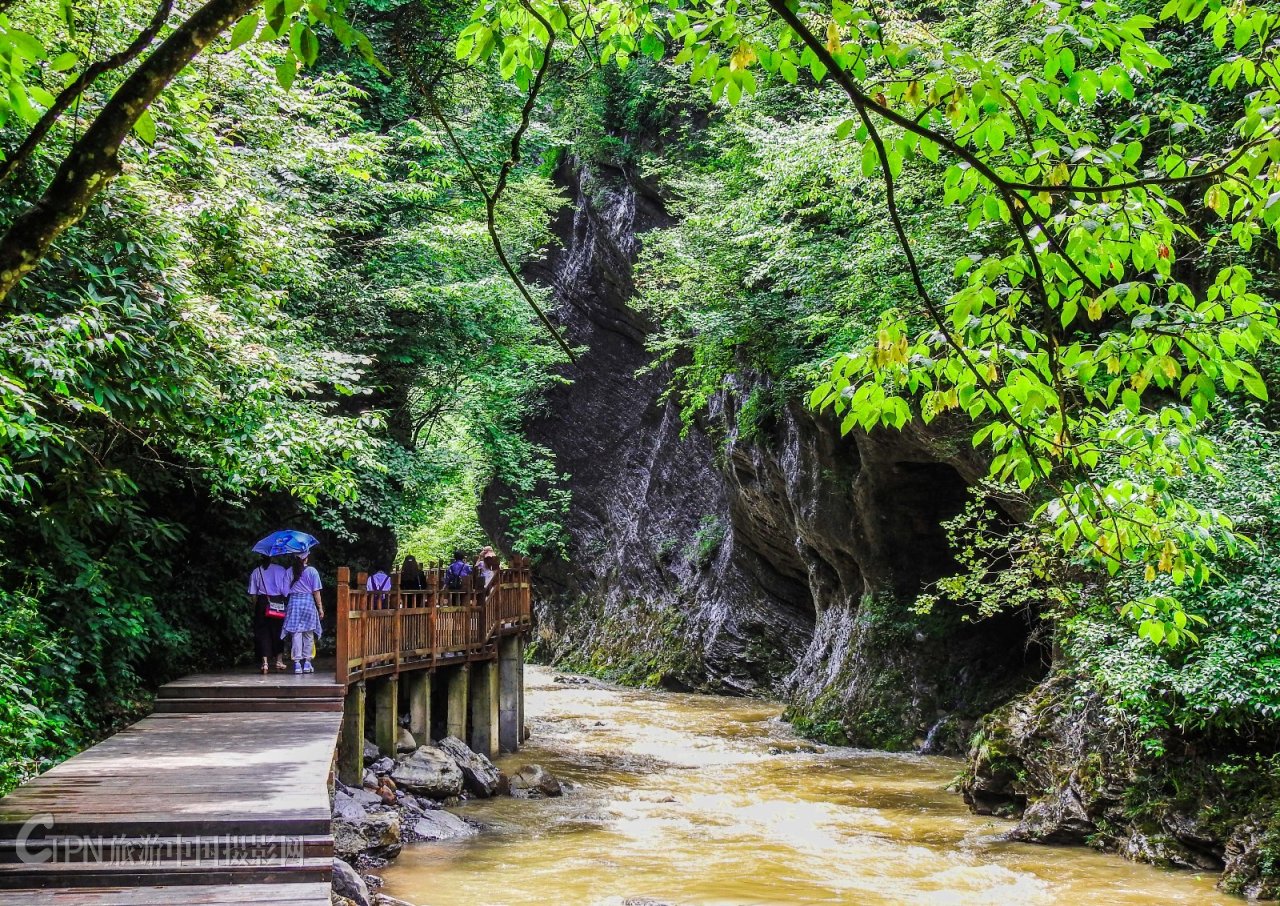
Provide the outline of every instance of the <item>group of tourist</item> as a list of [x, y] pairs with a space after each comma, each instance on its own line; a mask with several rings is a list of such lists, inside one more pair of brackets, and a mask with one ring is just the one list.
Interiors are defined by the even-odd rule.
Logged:
[[[312, 662], [324, 615], [321, 593], [322, 584], [318, 571], [308, 564], [308, 553], [289, 554], [285, 565], [265, 554], [250, 576], [248, 591], [254, 607], [253, 626], [256, 652], [263, 675], [269, 673], [273, 656], [277, 671], [288, 670], [284, 657], [284, 640], [291, 637], [290, 650], [294, 674], [314, 673]], [[488, 595], [499, 574], [499, 558], [492, 547], [484, 546], [472, 565], [463, 550], [454, 551], [453, 560], [440, 579], [440, 590], [461, 593], [472, 576], [473, 586], [482, 599]], [[402, 562], [399, 587], [403, 591], [427, 591], [427, 573], [412, 555]], [[379, 569], [366, 578], [366, 591], [389, 592], [393, 583], [386, 571]]]
[[287, 566], [264, 554], [250, 577], [248, 593], [254, 604], [253, 624], [256, 654], [261, 660], [260, 671], [265, 674], [270, 671], [269, 660], [274, 656], [276, 670], [287, 670], [283, 655], [285, 637], [291, 637], [291, 654], [294, 674], [314, 672], [312, 662], [324, 615], [321, 593], [322, 584], [318, 571], [308, 564], [309, 553], [303, 552], [290, 555]]

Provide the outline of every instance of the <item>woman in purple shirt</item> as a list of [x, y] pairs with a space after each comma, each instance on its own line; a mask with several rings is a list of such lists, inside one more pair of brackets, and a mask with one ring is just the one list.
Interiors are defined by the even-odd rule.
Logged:
[[272, 562], [270, 557], [263, 556], [258, 567], [251, 574], [247, 593], [253, 603], [253, 625], [256, 655], [261, 659], [261, 673], [269, 673], [269, 660], [274, 654], [276, 670], [287, 669], [283, 659], [283, 645], [281, 634], [285, 604], [291, 578], [288, 570]]
[[291, 651], [295, 674], [315, 672], [310, 661], [314, 643], [321, 633], [321, 624], [324, 615], [321, 594], [322, 583], [318, 571], [307, 564], [308, 554], [297, 554], [292, 566], [286, 613], [281, 638], [288, 634], [292, 635]]

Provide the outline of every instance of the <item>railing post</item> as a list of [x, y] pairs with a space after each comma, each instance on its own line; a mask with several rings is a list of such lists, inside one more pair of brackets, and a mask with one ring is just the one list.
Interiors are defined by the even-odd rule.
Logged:
[[337, 571], [336, 608], [336, 681], [345, 686], [349, 678], [349, 629], [350, 571], [348, 567], [342, 565]]
[[[391, 576], [391, 605], [394, 609], [392, 643], [395, 675], [399, 674], [401, 661], [403, 605], [401, 598], [402, 594], [400, 587], [401, 576], [398, 571]], [[395, 755], [394, 751], [390, 754]]]
[[428, 617], [428, 638], [431, 651], [430, 656], [430, 662], [433, 669], [436, 665], [440, 648], [438, 634], [438, 610], [440, 594], [438, 584], [438, 571], [432, 570], [428, 575], [428, 582], [434, 584], [428, 599], [429, 612]]

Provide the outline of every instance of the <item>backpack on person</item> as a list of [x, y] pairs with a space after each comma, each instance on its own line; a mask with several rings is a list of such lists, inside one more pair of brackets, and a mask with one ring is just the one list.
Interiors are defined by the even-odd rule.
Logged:
[[471, 575], [471, 567], [463, 562], [453, 562], [446, 571], [445, 582], [445, 587], [451, 591], [461, 591], [463, 588], [463, 578]]

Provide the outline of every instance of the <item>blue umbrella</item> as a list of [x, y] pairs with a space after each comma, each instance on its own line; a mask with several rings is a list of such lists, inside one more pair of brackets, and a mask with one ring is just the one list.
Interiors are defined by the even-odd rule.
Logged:
[[268, 556], [277, 556], [287, 554], [305, 553], [319, 543], [315, 538], [305, 533], [293, 530], [282, 530], [271, 534], [256, 543], [253, 547], [252, 551]]

